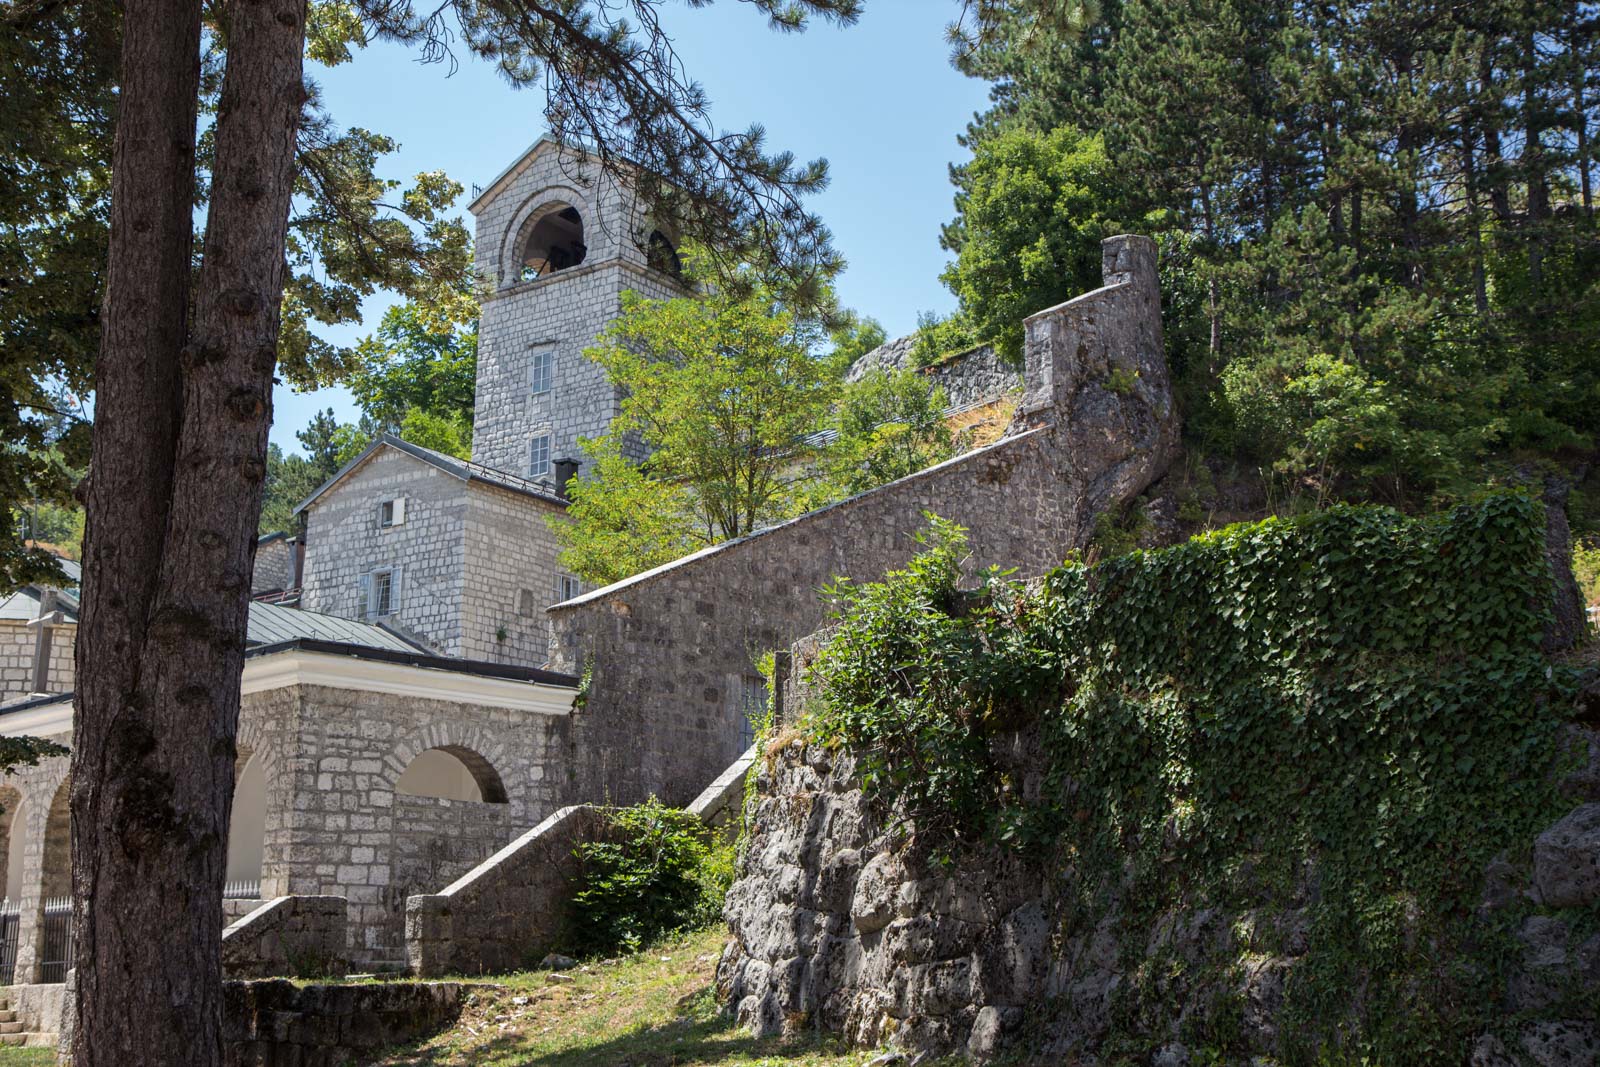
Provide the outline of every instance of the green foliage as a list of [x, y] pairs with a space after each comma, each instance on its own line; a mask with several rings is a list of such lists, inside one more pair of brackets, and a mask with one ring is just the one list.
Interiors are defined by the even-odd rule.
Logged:
[[[1075, 873], [1069, 888], [1092, 910], [1116, 893], [1129, 934], [1143, 944], [1145, 924], [1170, 906], [1253, 909], [1266, 891], [1280, 899], [1312, 873], [1310, 952], [1296, 968], [1279, 1022], [1289, 1063], [1312, 1062], [1324, 1046], [1375, 1062], [1443, 1062], [1464, 1059], [1470, 1038], [1493, 1022], [1505, 936], [1521, 912], [1484, 920], [1476, 909], [1486, 863], [1499, 852], [1521, 850], [1567, 807], [1553, 789], [1554, 733], [1570, 679], [1540, 654], [1545, 599], [1529, 593], [1548, 584], [1541, 505], [1526, 496], [1499, 494], [1432, 519], [1410, 520], [1389, 509], [1340, 506], [1303, 517], [1232, 527], [1167, 550], [1126, 554], [1092, 567], [1070, 562], [1033, 586], [990, 577], [982, 597], [958, 591], [961, 532], [937, 521], [928, 551], [884, 582], [844, 589], [838, 634], [813, 667], [821, 695], [809, 728], [821, 740], [853, 749], [867, 787], [896, 802], [946, 849], [1006, 846]], [[1036, 798], [1020, 792], [1021, 772], [1000, 760], [1018, 730], [1037, 740], [1044, 784]], [[1347, 1027], [1358, 1002], [1363, 1024]]]
[[979, 346], [985, 342], [970, 315], [958, 312], [945, 317], [934, 313], [923, 313], [918, 315], [918, 327], [912, 353], [912, 362], [917, 367], [930, 367], [946, 359]]
[[992, 339], [999, 354], [1016, 365], [1022, 361], [1023, 321], [1028, 315], [1100, 286], [1102, 239], [1122, 229], [1118, 221], [1124, 210], [1118, 174], [1113, 170], [1102, 138], [1064, 126], [1042, 135], [1019, 127], [977, 143], [972, 161], [954, 171], [958, 217], [942, 231], [941, 245], [958, 256], [941, 277], [960, 300], [962, 311], [980, 337]]
[[[805, 507], [811, 474], [804, 465], [814, 450], [806, 438], [821, 425], [837, 393], [842, 366], [838, 358], [820, 358], [813, 353], [823, 336], [820, 322], [789, 310], [758, 282], [738, 293], [716, 290], [703, 297], [656, 301], [625, 292], [622, 314], [584, 354], [604, 366], [608, 379], [623, 391], [621, 410], [605, 437], [583, 445], [597, 461], [576, 487], [568, 522], [555, 527], [565, 547], [563, 565], [590, 581], [603, 582], [637, 571], [646, 560], [665, 561], [689, 549], [741, 536]], [[649, 448], [649, 462], [641, 467], [626, 457], [637, 452], [636, 440]]]
[[[357, 343], [358, 368], [350, 375], [348, 386], [364, 415], [381, 426], [399, 428], [414, 411], [464, 427], [469, 441], [474, 409], [478, 341], [475, 321], [461, 323], [441, 318], [437, 310], [411, 302], [388, 308], [375, 334]], [[465, 311], [475, 319], [477, 309], [469, 291], [464, 291]]]
[[830, 496], [852, 496], [948, 459], [954, 452], [954, 439], [943, 417], [947, 403], [943, 390], [931, 385], [928, 378], [914, 370], [872, 371], [846, 387], [830, 422], [837, 435], [822, 457], [823, 478]]
[[569, 484], [570, 505], [565, 515], [550, 518], [550, 525], [562, 547], [562, 567], [595, 585], [605, 585], [670, 561], [697, 549], [702, 543], [689, 523], [693, 510], [692, 492], [680, 483], [657, 481], [646, 469], [623, 456], [615, 438], [582, 441], [582, 446], [593, 461], [588, 470]]
[[[1561, 460], [1593, 448], [1600, 425], [1600, 265], [1593, 176], [1600, 88], [1600, 4], [1490, 0], [1452, 8], [1342, 0], [1323, 5], [1285, 5], [1264, 0], [1135, 0], [1074, 4], [1029, 0], [984, 0], [966, 7], [956, 66], [991, 83], [994, 105], [967, 130], [975, 165], [953, 172], [959, 196], [966, 196], [987, 156], [1017, 161], [988, 178], [1022, 232], [997, 247], [1068, 242], [1086, 217], [1083, 207], [1052, 204], [1038, 159], [1017, 151], [1075, 130], [1103, 137], [1105, 175], [1115, 176], [1102, 215], [1161, 241], [1164, 333], [1190, 443], [1267, 469], [1278, 492], [1320, 504], [1339, 499], [1436, 506], [1466, 499], [1493, 479], [1489, 466], [1533, 456]], [[998, 298], [1027, 292], [1029, 251], [993, 256], [971, 284], [959, 280], [963, 312], [984, 321]], [[958, 204], [954, 244], [983, 217], [986, 201], [975, 194]], [[1085, 275], [1063, 297], [1098, 283]]]
[[576, 853], [581, 866], [573, 899], [571, 947], [582, 954], [607, 954], [620, 950], [632, 951], [669, 934], [703, 926], [720, 919], [722, 904], [733, 875], [732, 847], [691, 813], [667, 807], [654, 798], [635, 807], [606, 810], [608, 828], [604, 840], [581, 843]]
[[1580, 588], [1585, 604], [1593, 606], [1600, 605], [1600, 545], [1591, 540], [1575, 542], [1573, 553], [1573, 564], [1574, 576]]

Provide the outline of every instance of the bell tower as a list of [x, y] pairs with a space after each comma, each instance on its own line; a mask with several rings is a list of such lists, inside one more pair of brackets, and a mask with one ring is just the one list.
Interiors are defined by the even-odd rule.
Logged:
[[665, 231], [651, 221], [631, 190], [583, 152], [542, 137], [468, 205], [476, 221], [475, 268], [482, 288], [472, 460], [498, 470], [555, 484], [557, 460], [573, 459], [586, 466], [577, 439], [602, 435], [619, 409], [619, 397], [600, 367], [581, 354], [620, 312], [622, 293], [628, 289], [655, 300], [691, 295], [678, 276], [676, 251]]

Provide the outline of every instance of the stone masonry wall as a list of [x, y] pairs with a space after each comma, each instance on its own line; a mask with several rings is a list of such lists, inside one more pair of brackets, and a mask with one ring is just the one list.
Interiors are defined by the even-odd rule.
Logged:
[[[1040, 1064], [1102, 1062], [1107, 1036], [1134, 1027], [1144, 1035], [1139, 1061], [1169, 1067], [1208, 1062], [1184, 1043], [1205, 1034], [1210, 1011], [1236, 1014], [1239, 1028], [1218, 1031], [1226, 1042], [1249, 1053], [1227, 1062], [1280, 1063], [1276, 1013], [1313, 932], [1308, 919], [1314, 877], [1292, 886], [1260, 886], [1258, 908], [1236, 914], [1189, 905], [1178, 890], [1165, 913], [1129, 931], [1114, 889], [1090, 899], [1075, 890], [1071, 870], [1026, 863], [1006, 849], [979, 850], [951, 866], [919, 849], [914, 827], [862, 793], [851, 756], [796, 740], [758, 766], [748, 845], [725, 909], [731, 934], [718, 969], [718, 992], [742, 1022], [760, 1034], [820, 1029], [865, 1047], [888, 1043], [909, 1052], [962, 1053], [984, 1060], [1004, 1050]], [[1498, 861], [1485, 874], [1484, 913], [1530, 901], [1537, 906], [1515, 932], [1502, 1016], [1517, 1023], [1511, 1041], [1485, 1035], [1473, 1049], [1472, 1067], [1590, 1067], [1600, 1060], [1600, 1028], [1592, 1012], [1571, 1016], [1572, 1005], [1600, 1004], [1600, 938], [1591, 919], [1600, 904], [1600, 729], [1573, 725], [1564, 737], [1577, 759], [1562, 788], [1577, 806], [1532, 842], [1531, 860]], [[1158, 970], [1169, 1018], [1118, 1016], [1118, 994], [1141, 971]], [[1130, 941], [1145, 947], [1132, 959], [1120, 947]], [[1033, 741], [1020, 737], [1014, 751], [1028, 752]]]
[[[592, 163], [582, 163], [575, 154], [547, 143], [519, 162], [472, 206], [476, 217], [476, 269], [483, 288], [473, 449], [473, 460], [517, 475], [529, 475], [529, 446], [534, 435], [552, 434], [551, 457], [581, 459], [577, 439], [602, 435], [617, 411], [617, 398], [602, 369], [580, 354], [618, 313], [624, 289], [658, 300], [686, 293], [674, 279], [647, 268], [642, 244], [652, 230], [635, 199]], [[582, 216], [587, 254], [582, 264], [527, 282], [519, 281], [519, 254], [529, 232], [553, 203], [574, 206]], [[529, 370], [534, 349], [550, 349], [554, 356], [550, 391], [531, 395]]]
[[[561, 717], [480, 705], [299, 685], [289, 748], [280, 759], [277, 786], [293, 803], [282, 806], [281, 850], [274, 850], [273, 823], [269, 814], [268, 863], [272, 865], [262, 893], [345, 896], [350, 902], [351, 960], [359, 964], [397, 962], [402, 958], [405, 895], [441, 885], [426, 873], [430, 863], [444, 877], [461, 862], [447, 846], [435, 845], [436, 835], [471, 831], [476, 843], [466, 849], [483, 848], [498, 821], [506, 838], [536, 823], [557, 806], [561, 788], [557, 771], [565, 757], [567, 720]], [[496, 770], [508, 799], [496, 812], [442, 814], [444, 805], [471, 810], [473, 802], [412, 798], [398, 806], [395, 782], [421, 751], [449, 747], [476, 754]], [[428, 820], [418, 814], [430, 802], [442, 810]]]
[[401, 902], [414, 895], [435, 893], [461, 878], [528, 828], [526, 821], [513, 822], [509, 805], [447, 800], [396, 794], [394, 807], [393, 894]]
[[273, 535], [268, 538], [258, 541], [252, 573], [251, 590], [252, 595], [286, 589], [290, 570], [291, 546], [286, 536]]
[[550, 609], [553, 622], [552, 667], [577, 675], [594, 666], [586, 704], [573, 718], [573, 769], [568, 799], [632, 803], [654, 793], [669, 803], [686, 804], [743, 750], [744, 688], [757, 675], [752, 661], [764, 651], [785, 647], [822, 624], [826, 608], [818, 592], [839, 574], [870, 581], [912, 556], [929, 510], [968, 527], [973, 570], [995, 563], [1040, 572], [1086, 542], [1099, 510], [1136, 495], [1164, 471], [1177, 442], [1177, 423], [1162, 351], [1153, 241], [1126, 236], [1105, 242], [1106, 287], [1033, 317], [1028, 322], [1030, 404], [1021, 415], [1033, 429], [860, 496], [737, 541], [718, 546]]
[[549, 624], [544, 608], [558, 600], [559, 545], [547, 520], [564, 514], [558, 506], [488, 485], [474, 484], [469, 495], [464, 527], [465, 565], [461, 606], [463, 639], [460, 654], [468, 658], [536, 666], [543, 663], [548, 656]]
[[226, 982], [223, 989], [224, 1067], [339, 1067], [369, 1060], [383, 1048], [423, 1039], [445, 1028], [458, 1017], [466, 989], [459, 983], [402, 983], [298, 986], [282, 979]]
[[231, 978], [341, 976], [347, 971], [347, 906], [344, 897], [330, 896], [319, 897], [289, 896], [269, 900], [229, 925], [223, 932], [221, 944], [222, 973]]
[[[307, 510], [307, 552], [301, 604], [306, 609], [358, 620], [366, 616], [360, 577], [376, 568], [396, 567], [401, 571], [398, 612], [389, 620], [418, 635], [441, 655], [460, 655], [465, 638], [460, 609], [464, 570], [462, 546], [469, 485], [465, 482], [394, 448], [380, 448], [359, 468], [348, 475], [338, 491], [325, 494]], [[379, 528], [380, 503], [396, 497], [406, 498], [404, 523], [388, 528]]]
[[[33, 675], [37, 630], [21, 622], [0, 621], [0, 702], [30, 695], [33, 690]], [[70, 692], [74, 685], [74, 646], [76, 626], [56, 627], [52, 639], [48, 692]]]
[[[991, 346], [983, 346], [945, 358], [918, 371], [933, 384], [945, 390], [948, 410], [958, 411], [1000, 399], [1022, 387], [1022, 376], [1018, 369], [1003, 362]], [[874, 370], [899, 370], [915, 367], [913, 355], [917, 335], [913, 334], [889, 342], [865, 354], [854, 363], [846, 374], [846, 382], [858, 381]]]
[[578, 871], [575, 847], [583, 841], [598, 839], [606, 827], [601, 812], [587, 805], [561, 809], [439, 893], [413, 896], [407, 903], [406, 924], [407, 963], [412, 973], [426, 978], [447, 974], [477, 974], [529, 968], [559, 943], [565, 926], [571, 884]]

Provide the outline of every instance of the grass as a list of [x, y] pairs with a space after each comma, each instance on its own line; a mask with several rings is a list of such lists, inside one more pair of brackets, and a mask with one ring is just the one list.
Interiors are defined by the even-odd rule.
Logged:
[[0, 1067], [47, 1067], [56, 1063], [56, 1051], [51, 1048], [26, 1048], [0, 1047]]
[[639, 954], [613, 961], [594, 961], [566, 974], [574, 980], [553, 985], [545, 971], [499, 977], [473, 990], [456, 1026], [434, 1038], [374, 1061], [383, 1067], [610, 1067], [685, 1067], [702, 1063], [733, 1067], [860, 1067], [876, 1054], [870, 1051], [852, 1051], [820, 1038], [793, 1041], [757, 1040], [720, 1011], [713, 988], [716, 962], [726, 935], [719, 927], [676, 938]]

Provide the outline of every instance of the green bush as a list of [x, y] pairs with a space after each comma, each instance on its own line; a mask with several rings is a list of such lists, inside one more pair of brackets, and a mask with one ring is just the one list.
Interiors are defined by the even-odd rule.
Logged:
[[621, 950], [632, 951], [675, 932], [705, 926], [720, 918], [723, 901], [733, 876], [733, 848], [693, 814], [663, 805], [653, 797], [642, 805], [606, 810], [607, 832], [603, 839], [578, 846], [579, 872], [573, 903], [570, 948], [581, 954], [604, 954]]
[[[1014, 849], [1054, 870], [1073, 870], [1081, 906], [1093, 913], [1117, 897], [1125, 930], [1139, 940], [1165, 908], [1258, 908], [1264, 891], [1283, 901], [1314, 867], [1318, 889], [1309, 907], [1311, 949], [1290, 983], [1281, 1023], [1292, 1062], [1352, 1039], [1377, 1062], [1462, 1062], [1468, 1037], [1490, 1024], [1515, 907], [1487, 922], [1477, 909], [1485, 867], [1497, 853], [1525, 854], [1534, 836], [1565, 810], [1553, 787], [1554, 732], [1569, 678], [1540, 654], [1548, 580], [1540, 505], [1526, 496], [1503, 494], [1431, 519], [1409, 519], [1390, 509], [1351, 507], [1233, 527], [1163, 551], [1130, 553], [1092, 567], [1071, 562], [1027, 586], [992, 573], [981, 597], [957, 589], [964, 544], [959, 527], [936, 523], [926, 552], [885, 582], [846, 588], [837, 636], [815, 661], [811, 731], [819, 740], [851, 748], [865, 784], [915, 817], [918, 834], [952, 857], [964, 849]], [[1045, 787], [1026, 798], [1003, 739], [1020, 730], [1033, 736]]]

